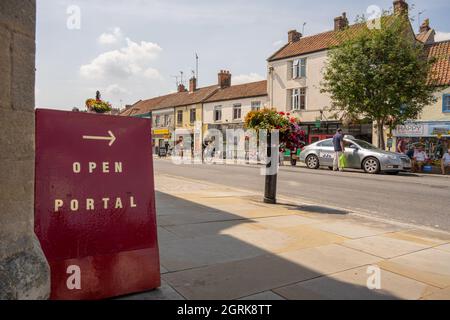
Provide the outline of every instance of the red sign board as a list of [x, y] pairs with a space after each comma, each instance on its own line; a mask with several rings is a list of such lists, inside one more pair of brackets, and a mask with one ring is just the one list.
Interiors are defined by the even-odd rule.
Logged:
[[101, 299], [154, 289], [160, 286], [160, 269], [157, 237], [150, 120], [146, 119], [46, 110], [36, 110], [36, 173], [35, 196], [35, 230], [51, 268], [51, 299]]

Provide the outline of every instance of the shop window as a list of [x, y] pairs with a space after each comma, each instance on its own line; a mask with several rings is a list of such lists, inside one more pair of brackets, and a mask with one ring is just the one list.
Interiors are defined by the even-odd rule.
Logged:
[[444, 94], [443, 97], [443, 112], [448, 113], [450, 113], [450, 94]]

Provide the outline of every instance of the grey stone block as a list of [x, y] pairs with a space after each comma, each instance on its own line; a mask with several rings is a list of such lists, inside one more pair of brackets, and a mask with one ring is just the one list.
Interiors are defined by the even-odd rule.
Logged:
[[32, 247], [24, 248], [19, 252], [9, 257], [0, 260], [0, 300], [29, 300], [48, 299], [50, 290], [50, 278], [49, 267], [36, 239], [30, 239]]
[[0, 159], [9, 159], [17, 161], [34, 159], [34, 111], [29, 111], [25, 112], [21, 111], [10, 111], [2, 108], [0, 111], [0, 127], [2, 131], [9, 134], [0, 134], [0, 144], [2, 152], [0, 154]]
[[0, 0], [0, 24], [4, 24], [10, 29], [14, 31], [20, 32], [27, 35], [32, 38], [36, 37], [35, 36], [36, 24], [36, 0]]
[[10, 53], [11, 37], [10, 31], [4, 27], [0, 25], [0, 81], [0, 108], [11, 108], [11, 99], [10, 95], [11, 89], [11, 57]]
[[13, 109], [30, 111], [34, 110], [35, 104], [35, 43], [34, 39], [29, 38], [17, 33], [13, 34], [13, 55], [12, 78], [11, 87], [12, 85], [12, 103]]

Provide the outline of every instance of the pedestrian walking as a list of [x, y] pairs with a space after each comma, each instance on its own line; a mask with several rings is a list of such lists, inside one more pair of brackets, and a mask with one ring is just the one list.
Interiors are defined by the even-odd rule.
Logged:
[[342, 129], [339, 128], [333, 138], [333, 142], [335, 154], [334, 158], [333, 169], [335, 171], [344, 171], [344, 167], [342, 167], [340, 159], [342, 155], [344, 155], [345, 148], [344, 143], [344, 137]]

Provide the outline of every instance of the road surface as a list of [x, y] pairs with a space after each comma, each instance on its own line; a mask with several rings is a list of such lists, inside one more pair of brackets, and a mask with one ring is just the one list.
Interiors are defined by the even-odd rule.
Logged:
[[[330, 208], [337, 208], [393, 220], [450, 231], [450, 177], [406, 174], [397, 176], [379, 175], [370, 175], [360, 172], [334, 172], [327, 170], [310, 170], [305, 168], [285, 166], [281, 168], [278, 178], [278, 195], [302, 202], [311, 203]], [[169, 160], [158, 160], [154, 160], [155, 168], [155, 173], [166, 174], [221, 184], [228, 186], [259, 192], [263, 195], [264, 183], [264, 176], [260, 176], [260, 169], [256, 166], [218, 165], [175, 165]]]

